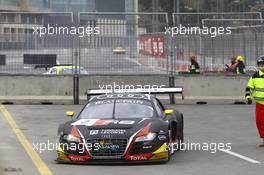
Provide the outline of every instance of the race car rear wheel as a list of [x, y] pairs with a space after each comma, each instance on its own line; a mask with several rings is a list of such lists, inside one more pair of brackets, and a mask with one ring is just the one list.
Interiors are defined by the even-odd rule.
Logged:
[[169, 135], [168, 144], [168, 148], [167, 146], [169, 155], [173, 155], [175, 153], [174, 150], [174, 146], [175, 142], [172, 138], [172, 131], [170, 130], [168, 130]]
[[183, 130], [184, 126], [184, 121], [182, 113], [180, 119], [180, 120], [177, 126], [177, 145], [178, 143], [177, 147], [177, 151], [181, 150], [182, 146], [182, 144], [180, 144], [184, 142], [184, 134]]

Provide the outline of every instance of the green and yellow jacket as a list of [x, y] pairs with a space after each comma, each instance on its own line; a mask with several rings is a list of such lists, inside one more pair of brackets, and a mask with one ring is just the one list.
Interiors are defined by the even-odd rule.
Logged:
[[264, 104], [264, 72], [260, 71], [258, 71], [250, 78], [246, 89], [246, 94], [245, 96], [247, 99], [253, 97], [256, 101], [257, 103]]

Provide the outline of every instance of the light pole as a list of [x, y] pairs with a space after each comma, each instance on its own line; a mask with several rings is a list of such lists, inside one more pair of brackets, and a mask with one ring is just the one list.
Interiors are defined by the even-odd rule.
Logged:
[[176, 21], [177, 27], [180, 23], [180, 17], [179, 19], [180, 8], [180, 0], [174, 0], [173, 3], [173, 13], [177, 13], [176, 16], [177, 14], [177, 19], [176, 17], [177, 23]]

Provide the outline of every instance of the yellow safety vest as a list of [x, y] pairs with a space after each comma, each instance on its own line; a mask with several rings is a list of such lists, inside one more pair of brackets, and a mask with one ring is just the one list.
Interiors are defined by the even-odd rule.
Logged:
[[258, 103], [263, 104], [264, 104], [264, 72], [260, 71], [257, 72], [250, 78], [248, 83], [247, 88], [250, 89], [250, 94]]

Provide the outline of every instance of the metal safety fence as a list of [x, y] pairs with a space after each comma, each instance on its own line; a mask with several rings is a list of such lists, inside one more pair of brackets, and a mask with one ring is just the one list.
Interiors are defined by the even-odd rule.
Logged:
[[73, 42], [71, 35], [56, 35], [56, 27], [60, 26], [67, 27], [72, 25], [72, 13], [32, 13], [24, 12], [26, 13], [0, 12], [0, 19], [0, 73], [13, 74], [42, 74], [47, 72], [48, 68], [60, 64], [66, 64], [73, 65]]
[[[249, 20], [254, 19], [258, 19], [262, 20], [263, 19], [262, 14], [261, 12], [199, 12], [195, 13], [189, 12], [183, 12], [181, 13], [173, 13], [172, 15], [173, 23], [174, 25], [178, 25], [180, 24], [185, 26], [189, 25], [190, 26], [202, 26], [203, 22], [203, 20], [208, 19], [206, 20], [225, 19], [247, 19]], [[217, 25], [221, 25], [222, 24], [220, 20], [219, 22], [218, 20]]]
[[[220, 72], [225, 70], [225, 64], [230, 64], [230, 58], [239, 55], [244, 56], [247, 70], [256, 70], [255, 61], [257, 57], [264, 54], [264, 28], [261, 13], [256, 12], [244, 13], [186, 13], [174, 14], [170, 16], [166, 13], [80, 13], [76, 16], [71, 13], [56, 13], [0, 12], [0, 73], [13, 74], [38, 74], [55, 75], [68, 74], [72, 75], [77, 74], [156, 74], [164, 74], [173, 75], [182, 72], [188, 72], [190, 64], [190, 57], [195, 55], [202, 71]], [[196, 27], [203, 28], [214, 29], [221, 28], [229, 29], [228, 33], [216, 35], [209, 33], [186, 33], [188, 27]], [[185, 28], [185, 33], [180, 33], [172, 34], [176, 28], [180, 30], [181, 27]], [[173, 22], [173, 26], [169, 26], [171, 18]]]
[[164, 31], [168, 24], [168, 17], [167, 13], [80, 13], [76, 16], [71, 13], [26, 13], [4, 12], [0, 14], [0, 73], [15, 74], [52, 74], [56, 75], [67, 74], [131, 74], [167, 74], [166, 68], [158, 67], [157, 65], [167, 61], [166, 47], [167, 47]]
[[[174, 73], [187, 71], [190, 64], [190, 57], [195, 56], [201, 68], [202, 72], [225, 72], [226, 64], [230, 64], [231, 58], [240, 55], [245, 58], [246, 72], [257, 71], [256, 60], [260, 55], [264, 55], [264, 34], [264, 25], [261, 13], [254, 12], [252, 13], [241, 13], [242, 17], [238, 19], [238, 14], [232, 14], [233, 16], [227, 15], [230, 13], [224, 14], [220, 13], [184, 14], [174, 14], [173, 18], [175, 28], [185, 28], [185, 31], [192, 30], [196, 32], [190, 32], [186, 34], [177, 34], [172, 37], [173, 59], [173, 71]], [[177, 23], [177, 18], [184, 21], [187, 17], [192, 18], [194, 22], [190, 25], [185, 26], [181, 23]], [[205, 30], [206, 32], [197, 33], [197, 25], [201, 29]], [[220, 19], [215, 19], [218, 15]], [[251, 17], [255, 14], [255, 18]], [[230, 18], [222, 18], [227, 16]], [[220, 34], [216, 32], [223, 32]], [[237, 15], [236, 19], [234, 15]]]
[[167, 74], [166, 69], [162, 68], [158, 66], [159, 62], [167, 62], [167, 56], [166, 51], [167, 44], [165, 38], [164, 31], [168, 24], [168, 18], [167, 13], [79, 13], [79, 20], [80, 26], [90, 26], [95, 32], [91, 35], [87, 37], [80, 37], [80, 64], [91, 73], [102, 74], [112, 73], [131, 74]]

